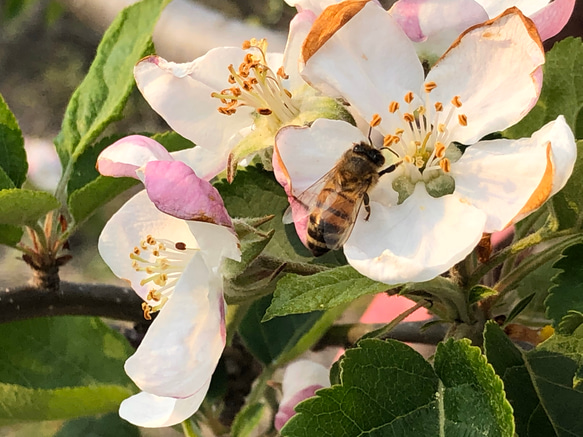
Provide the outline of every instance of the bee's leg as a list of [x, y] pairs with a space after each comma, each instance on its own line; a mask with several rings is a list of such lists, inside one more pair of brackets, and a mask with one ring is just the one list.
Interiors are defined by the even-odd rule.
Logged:
[[371, 213], [370, 202], [369, 196], [368, 193], [364, 193], [363, 199], [364, 207], [367, 213], [366, 218], [365, 216], [365, 221], [368, 221]]
[[394, 171], [403, 161], [399, 161], [399, 162], [393, 164], [382, 170], [378, 173], [379, 177], [383, 175]]

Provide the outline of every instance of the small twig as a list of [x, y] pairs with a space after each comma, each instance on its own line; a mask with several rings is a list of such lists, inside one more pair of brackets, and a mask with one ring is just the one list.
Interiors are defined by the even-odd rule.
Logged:
[[39, 317], [66, 315], [74, 315], [97, 316], [132, 322], [144, 322], [143, 313], [141, 306], [142, 300], [131, 288], [102, 284], [86, 284], [66, 282], [61, 282], [59, 291], [55, 292], [30, 286], [0, 289], [0, 323], [5, 323]]
[[[442, 324], [435, 324], [422, 331], [420, 330], [428, 321], [422, 321], [420, 322], [402, 322], [393, 328], [386, 337], [405, 342], [435, 345], [445, 338], [446, 326]], [[330, 329], [319, 342], [317, 348], [322, 348], [328, 346], [335, 346], [350, 347], [354, 345], [356, 341], [366, 334], [380, 328], [384, 327], [386, 324], [372, 324], [357, 323], [353, 324], [334, 325]]]

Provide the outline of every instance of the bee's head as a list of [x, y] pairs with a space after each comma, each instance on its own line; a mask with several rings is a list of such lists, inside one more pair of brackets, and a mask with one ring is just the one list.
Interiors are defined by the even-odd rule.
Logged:
[[385, 159], [381, 152], [377, 149], [370, 145], [364, 142], [355, 143], [352, 150], [355, 154], [360, 155], [366, 158], [370, 161], [377, 166], [381, 166], [385, 163]]

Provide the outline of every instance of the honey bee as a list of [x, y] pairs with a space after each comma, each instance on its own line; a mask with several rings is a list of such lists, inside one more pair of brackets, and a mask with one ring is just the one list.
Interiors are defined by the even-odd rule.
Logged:
[[385, 163], [385, 158], [380, 150], [363, 141], [355, 144], [343, 154], [332, 169], [295, 199], [304, 207], [308, 219], [306, 242], [308, 248], [314, 256], [320, 256], [331, 250], [337, 249], [344, 245], [350, 235], [363, 203], [367, 214], [365, 220], [369, 219], [371, 212], [369, 201], [368, 191], [375, 186], [382, 175], [394, 171], [401, 162], [398, 162], [380, 170]]

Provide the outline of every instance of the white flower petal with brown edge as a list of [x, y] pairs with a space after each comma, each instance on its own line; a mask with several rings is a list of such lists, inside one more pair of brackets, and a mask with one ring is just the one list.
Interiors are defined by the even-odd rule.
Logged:
[[210, 385], [210, 378], [197, 393], [189, 398], [181, 399], [157, 396], [146, 392], [142, 392], [132, 396], [122, 401], [119, 410], [120, 417], [135, 425], [142, 427], [151, 428], [167, 427], [175, 425], [187, 419], [198, 410], [204, 399]]
[[183, 242], [189, 247], [198, 247], [196, 240], [190, 231], [186, 222], [163, 213], [155, 207], [144, 190], [135, 195], [116, 212], [106, 224], [99, 238], [98, 247], [100, 255], [115, 275], [130, 282], [131, 286], [141, 298], [145, 300], [149, 290], [148, 286], [139, 284], [146, 275], [142, 272], [137, 272], [132, 266], [130, 255], [136, 246], [150, 234], [156, 239], [162, 238], [177, 242]]
[[[423, 70], [412, 43], [397, 23], [384, 9], [372, 2], [368, 2], [362, 9], [340, 28], [322, 30], [321, 27], [326, 26], [326, 12], [335, 6], [327, 9], [315, 22], [311, 32], [315, 39], [319, 36], [317, 32], [331, 31], [331, 36], [311, 54], [313, 47], [308, 47], [310, 34], [304, 44], [304, 67], [301, 71], [304, 79], [314, 87], [331, 96], [340, 96], [347, 100], [365, 120], [370, 121], [374, 114], [384, 115], [387, 111], [387, 105], [392, 101], [401, 101], [407, 92], [420, 90], [423, 80]], [[385, 134], [397, 128], [392, 117], [385, 117], [381, 123], [380, 130]]]
[[304, 85], [304, 81], [300, 75], [298, 59], [299, 60], [303, 42], [308, 34], [317, 16], [309, 10], [305, 10], [295, 15], [290, 24], [289, 32], [284, 54], [283, 65], [285, 73], [289, 76], [287, 83], [289, 89], [293, 91], [298, 87]]
[[467, 126], [457, 125], [450, 134], [451, 139], [467, 145], [474, 143], [489, 133], [503, 130], [521, 120], [537, 102], [542, 84], [542, 71], [541, 67], [544, 62], [544, 51], [534, 25], [516, 9], [510, 9], [503, 16], [475, 27], [463, 34], [428, 74], [426, 82], [434, 82], [437, 86], [429, 95], [432, 102], [440, 101], [446, 106], [457, 95], [462, 104], [457, 113], [467, 116]]
[[555, 192], [563, 186], [572, 171], [576, 154], [576, 147], [571, 131], [562, 118], [544, 126], [531, 137], [518, 140], [508, 140], [504, 139], [480, 142], [468, 148], [460, 159], [451, 166], [451, 175], [456, 181], [456, 193], [472, 205], [484, 211], [488, 217], [484, 231], [490, 233], [499, 231], [538, 208]]
[[152, 108], [177, 132], [199, 146], [213, 150], [223, 143], [228, 141], [230, 137], [246, 126], [252, 124], [252, 108], [240, 107], [235, 114], [229, 116], [219, 113], [218, 109], [222, 104], [219, 99], [211, 96], [212, 92], [219, 92], [234, 85], [228, 83], [229, 73], [227, 67], [231, 64], [238, 66], [245, 56], [245, 51], [238, 48], [218, 48], [210, 51], [205, 55], [190, 63], [182, 64], [173, 63], [156, 56], [147, 57], [138, 63], [134, 69], [134, 75], [139, 89]]
[[209, 270], [201, 253], [196, 253], [183, 272], [170, 298], [153, 322], [138, 349], [125, 363], [126, 372], [139, 388], [146, 392], [165, 397], [187, 398], [199, 392], [211, 377], [224, 347], [224, 304], [220, 278]]
[[401, 204], [389, 207], [371, 201], [371, 214], [368, 221], [358, 220], [343, 250], [349, 263], [362, 274], [374, 280], [389, 284], [426, 281], [435, 277], [466, 257], [480, 240], [487, 215], [476, 208], [462, 201], [456, 195], [447, 195], [437, 199], [428, 195], [423, 184], [416, 184], [414, 193]]

